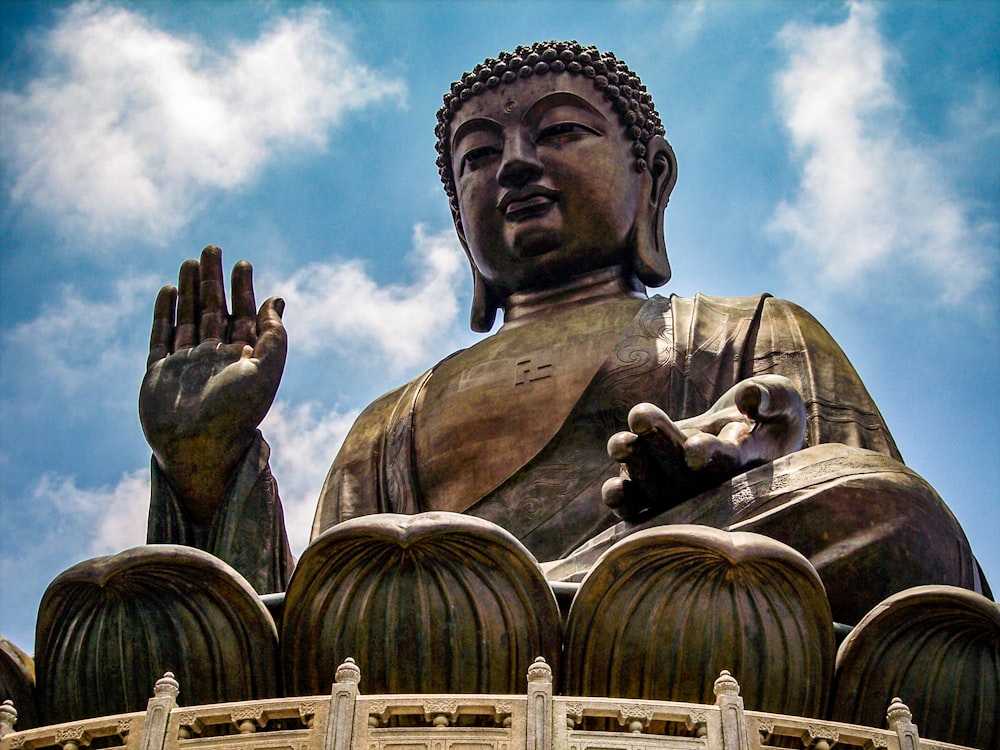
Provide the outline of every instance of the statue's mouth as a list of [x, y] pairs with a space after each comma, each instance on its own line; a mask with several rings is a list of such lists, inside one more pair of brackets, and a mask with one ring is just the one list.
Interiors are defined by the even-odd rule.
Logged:
[[558, 203], [559, 197], [559, 191], [537, 185], [533, 185], [525, 188], [510, 190], [504, 194], [497, 207], [508, 221], [519, 221], [545, 213]]

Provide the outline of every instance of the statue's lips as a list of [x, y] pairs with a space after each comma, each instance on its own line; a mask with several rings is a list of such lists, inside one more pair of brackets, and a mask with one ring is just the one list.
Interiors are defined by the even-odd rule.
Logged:
[[519, 190], [511, 190], [504, 195], [497, 207], [508, 221], [518, 221], [542, 214], [558, 203], [559, 192], [554, 190], [537, 186]]

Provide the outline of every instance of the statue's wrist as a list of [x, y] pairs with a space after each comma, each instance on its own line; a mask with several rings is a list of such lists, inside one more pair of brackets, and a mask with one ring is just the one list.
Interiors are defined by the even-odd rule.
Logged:
[[255, 429], [250, 435], [240, 441], [230, 441], [228, 447], [217, 442], [209, 445], [191, 445], [183, 450], [153, 452], [156, 463], [168, 485], [181, 506], [194, 522], [201, 524], [211, 521], [218, 509], [222, 505], [229, 487], [238, 473], [248, 451], [259, 433]]

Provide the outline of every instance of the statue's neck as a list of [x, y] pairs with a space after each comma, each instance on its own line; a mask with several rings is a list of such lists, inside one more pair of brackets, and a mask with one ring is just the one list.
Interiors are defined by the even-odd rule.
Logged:
[[529, 290], [510, 295], [504, 303], [504, 323], [502, 328], [507, 330], [544, 317], [569, 305], [626, 297], [641, 299], [646, 297], [644, 286], [632, 275], [626, 273], [621, 266], [613, 266], [574, 277], [559, 285], [541, 290]]

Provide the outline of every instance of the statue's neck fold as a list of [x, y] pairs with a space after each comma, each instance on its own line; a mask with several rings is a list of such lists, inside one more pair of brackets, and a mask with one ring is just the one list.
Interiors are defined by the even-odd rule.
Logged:
[[645, 288], [634, 275], [628, 273], [619, 265], [574, 277], [559, 285], [541, 290], [529, 290], [509, 295], [504, 304], [504, 323], [502, 328], [507, 330], [538, 319], [569, 305], [626, 297], [646, 299]]

